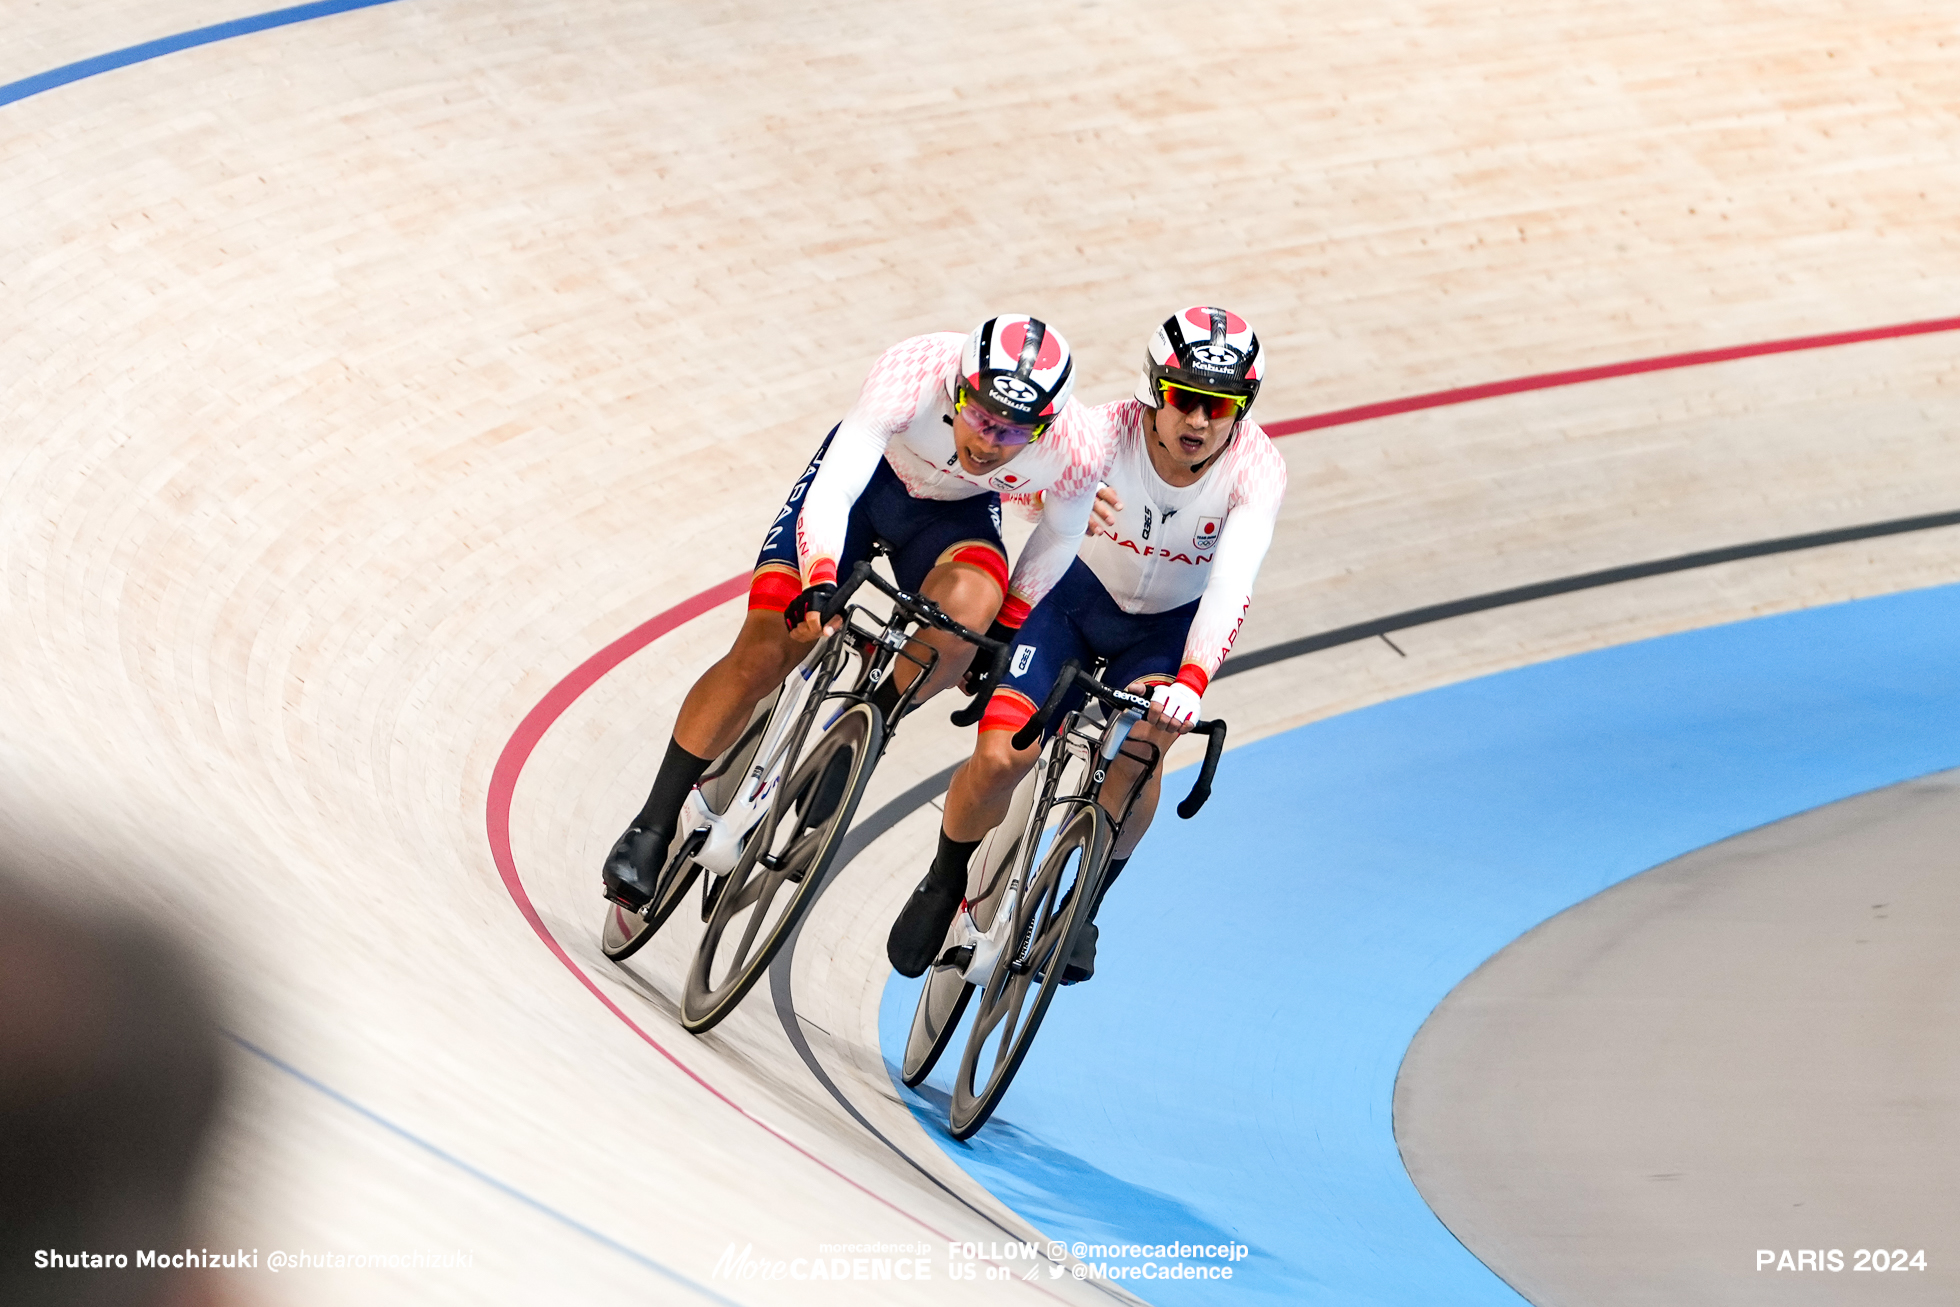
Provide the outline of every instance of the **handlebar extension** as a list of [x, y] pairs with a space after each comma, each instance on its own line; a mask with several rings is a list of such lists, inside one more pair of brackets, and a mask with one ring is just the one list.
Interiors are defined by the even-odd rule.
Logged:
[[[909, 594], [888, 583], [874, 571], [870, 559], [855, 565], [849, 577], [833, 594], [821, 609], [821, 623], [826, 626], [845, 610], [857, 591], [867, 582], [891, 598], [898, 608], [919, 621], [950, 633], [994, 657], [991, 681], [997, 683], [1005, 671], [1011, 645], [970, 630], [950, 618], [927, 598]], [[976, 695], [972, 702], [952, 715], [953, 724], [962, 727], [972, 725], [984, 711], [987, 698]]]
[[1071, 659], [1065, 663], [1047, 698], [1036, 713], [1011, 739], [1012, 747], [1017, 750], [1026, 749], [1039, 738], [1051, 716], [1060, 706], [1081, 670], [1079, 660]]
[[[1016, 733], [1011, 742], [1015, 750], [1026, 749], [1036, 741], [1077, 679], [1083, 680], [1090, 692], [1107, 701], [1118, 703], [1138, 700], [1138, 696], [1111, 689], [1083, 672], [1077, 660], [1070, 660], [1063, 668], [1047, 698], [1035, 715]], [[1227, 725], [1221, 718], [1196, 722], [1191, 731], [1208, 736], [1205, 755], [1199, 774], [1190, 792], [1176, 807], [1181, 819], [1194, 817], [1209, 799], [1218, 764], [1227, 739]]]
[[1176, 806], [1180, 819], [1190, 819], [1203, 807], [1210, 795], [1213, 778], [1226, 741], [1227, 727], [1222, 718], [1197, 722], [1192, 729], [1208, 736], [1205, 757], [1198, 777], [1187, 797]]
[[974, 725], [983, 714], [995, 688], [1006, 674], [1011, 647], [1011, 642], [1001, 641], [994, 655], [993, 664], [981, 692], [973, 695], [967, 706], [955, 710], [949, 718], [953, 726], [963, 728]]
[[871, 563], [867, 560], [857, 563], [847, 581], [835, 591], [825, 603], [821, 611], [821, 625], [825, 627], [844, 610], [857, 590], [872, 573]]

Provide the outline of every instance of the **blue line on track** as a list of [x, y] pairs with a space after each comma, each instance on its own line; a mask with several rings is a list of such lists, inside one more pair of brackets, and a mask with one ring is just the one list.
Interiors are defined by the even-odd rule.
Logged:
[[[1640, 871], [1780, 818], [1960, 763], [1960, 586], [1945, 586], [1746, 621], [1554, 660], [1388, 702], [1253, 743], [1226, 756], [1210, 806], [1192, 822], [1160, 819], [1104, 907], [1096, 981], [1061, 995], [995, 1119], [967, 1145], [944, 1133], [944, 1070], [907, 1102], [948, 1155], [1051, 1239], [1141, 1243], [1240, 1241], [1251, 1249], [1227, 1285], [1214, 1281], [1125, 1281], [1158, 1304], [1337, 1304], [1341, 1307], [1520, 1307], [1522, 1300], [1451, 1237], [1408, 1180], [1392, 1129], [1393, 1086], [1408, 1045], [1429, 1013], [1480, 963], [1541, 922]], [[899, 1058], [919, 982], [886, 986], [879, 1032], [888, 1062]]]
[[242, 1049], [416, 1147], [574, 1231], [618, 1253], [714, 1303], [730, 1307], [741, 1306], [684, 1275], [586, 1225], [433, 1144], [237, 1034], [227, 1031], [227, 1036]]
[[317, 2], [286, 8], [168, 36], [84, 60], [0, 86], [0, 107], [97, 75], [195, 47], [331, 15], [397, 2], [393, 0], [321, 0]]

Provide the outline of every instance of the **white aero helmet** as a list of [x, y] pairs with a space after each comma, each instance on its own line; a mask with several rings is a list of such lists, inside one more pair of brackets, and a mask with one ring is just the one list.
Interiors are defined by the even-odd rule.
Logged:
[[1245, 320], [1225, 309], [1198, 304], [1181, 310], [1162, 322], [1150, 341], [1135, 397], [1148, 408], [1161, 407], [1161, 384], [1166, 382], [1207, 394], [1242, 398], [1241, 418], [1252, 405], [1264, 376], [1264, 353], [1258, 338]]
[[960, 385], [964, 396], [1001, 420], [1017, 425], [1044, 428], [1057, 416], [1071, 393], [1073, 381], [1073, 354], [1062, 335], [1038, 319], [1026, 315], [1004, 314], [987, 320], [969, 334], [962, 353]]

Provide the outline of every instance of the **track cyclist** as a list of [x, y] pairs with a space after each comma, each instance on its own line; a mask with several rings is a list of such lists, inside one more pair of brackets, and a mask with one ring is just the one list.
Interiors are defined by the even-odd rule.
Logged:
[[[955, 622], [1006, 639], [1070, 566], [1096, 500], [1098, 475], [1107, 456], [1103, 431], [1072, 398], [1073, 359], [1063, 335], [1031, 316], [1000, 314], [967, 334], [933, 333], [900, 341], [876, 361], [853, 407], [821, 444], [768, 529], [751, 581], [747, 614], [731, 650], [698, 679], [684, 701], [647, 802], [607, 855], [602, 873], [606, 897], [636, 911], [653, 895], [684, 800], [714, 758], [735, 743], [757, 703], [795, 668], [823, 632], [820, 613], [842, 573], [870, 555], [875, 540], [887, 547], [899, 587], [934, 600]], [[999, 527], [1000, 494], [1043, 495], [1041, 517], [1010, 578]], [[973, 648], [943, 631], [920, 635], [940, 656], [915, 702], [922, 702], [965, 672]], [[886, 710], [918, 672], [904, 660], [883, 688]]]
[[[1263, 350], [1245, 320], [1221, 308], [1194, 305], [1165, 320], [1150, 341], [1136, 397], [1089, 410], [1089, 417], [1109, 434], [1109, 463], [1102, 475], [1115, 520], [1094, 530], [1067, 571], [1021, 626], [1004, 676], [981, 718], [975, 751], [950, 782], [935, 860], [901, 911], [888, 937], [888, 957], [899, 974], [918, 977], [932, 964], [965, 895], [970, 858], [987, 833], [1006, 816], [1015, 787], [1039, 757], [1040, 742], [1016, 751], [1010, 741], [1046, 698], [1068, 660], [1108, 659], [1104, 682], [1150, 695], [1151, 709], [1130, 735], [1164, 750], [1199, 719], [1200, 700], [1249, 611], [1252, 585], [1272, 537], [1287, 478], [1284, 461], [1265, 433], [1246, 416], [1265, 375]], [[1162, 777], [1154, 773], [1112, 853], [1102, 892], [1112, 884], [1150, 823]], [[1063, 984], [1093, 976], [1099, 896], [1063, 974]], [[1105, 784], [1106, 795], [1127, 794], [1138, 764], [1119, 755]], [[1048, 722], [1050, 733], [1083, 696], [1077, 689]]]

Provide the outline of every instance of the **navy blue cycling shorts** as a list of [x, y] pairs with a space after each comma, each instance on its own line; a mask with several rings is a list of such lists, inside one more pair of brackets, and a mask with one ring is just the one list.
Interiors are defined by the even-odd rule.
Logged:
[[[1090, 568], [1078, 557], [1053, 590], [1034, 607], [1015, 640], [1006, 672], [981, 719], [979, 730], [1019, 730], [1033, 716], [1056, 682], [1064, 664], [1073, 658], [1086, 668], [1096, 657], [1109, 660], [1100, 680], [1115, 688], [1126, 688], [1137, 681], [1168, 682], [1175, 678], [1182, 662], [1186, 637], [1200, 601], [1155, 614], [1129, 614], [1119, 607]], [[1083, 704], [1087, 692], [1074, 688], [1047, 724], [1046, 733], [1053, 733], [1067, 713]]]
[[[956, 501], [914, 498], [887, 462], [881, 458], [869, 481], [852, 506], [839, 568], [840, 582], [858, 562], [870, 557], [874, 540], [883, 542], [890, 556], [894, 577], [901, 588], [916, 593], [929, 573], [941, 563], [957, 561], [976, 566], [992, 575], [1005, 594], [1008, 578], [1005, 547], [1000, 534], [1000, 497], [992, 491]], [[837, 431], [834, 426], [792, 489], [765, 536], [750, 587], [748, 608], [782, 612], [803, 589], [795, 531], [805, 496]]]

